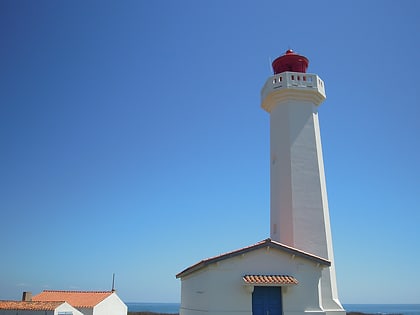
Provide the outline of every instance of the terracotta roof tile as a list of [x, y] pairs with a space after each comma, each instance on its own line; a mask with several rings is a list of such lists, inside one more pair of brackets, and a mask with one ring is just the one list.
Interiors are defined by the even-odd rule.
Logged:
[[296, 285], [298, 284], [298, 280], [292, 276], [284, 275], [244, 275], [243, 280], [248, 284], [264, 284], [269, 285], [267, 284], [280, 285]]
[[65, 302], [63, 301], [7, 301], [1, 300], [0, 303], [0, 309], [7, 310], [35, 310], [50, 311], [54, 310], [59, 306]]
[[63, 291], [45, 290], [31, 299], [34, 301], [65, 301], [74, 307], [83, 308], [92, 308], [98, 304], [113, 293], [113, 291]]

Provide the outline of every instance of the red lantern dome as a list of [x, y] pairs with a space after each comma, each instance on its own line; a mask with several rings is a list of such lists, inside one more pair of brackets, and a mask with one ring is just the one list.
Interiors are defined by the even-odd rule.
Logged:
[[274, 74], [278, 74], [286, 71], [299, 72], [306, 73], [307, 68], [310, 61], [305, 57], [297, 54], [290, 49], [285, 52], [285, 54], [279, 57], [272, 62], [272, 66], [273, 68]]

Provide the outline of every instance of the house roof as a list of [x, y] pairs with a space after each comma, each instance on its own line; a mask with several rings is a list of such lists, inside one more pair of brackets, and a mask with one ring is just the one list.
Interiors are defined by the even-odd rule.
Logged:
[[37, 295], [33, 296], [32, 301], [65, 301], [74, 307], [83, 308], [92, 308], [109, 296], [115, 292], [113, 291], [61, 291], [49, 290], [45, 290]]
[[272, 248], [315, 262], [325, 266], [330, 266], [331, 262], [328, 260], [320, 257], [300, 250], [267, 238], [264, 240], [250, 246], [246, 247], [226, 253], [213, 257], [205, 259], [185, 269], [176, 275], [176, 278], [181, 278], [197, 271], [213, 263], [237, 256], [252, 251], [262, 248]]
[[246, 284], [257, 285], [296, 285], [298, 284], [298, 280], [292, 276], [286, 275], [246, 275], [242, 278]]
[[54, 310], [59, 306], [65, 302], [63, 301], [10, 301], [0, 300], [0, 309], [7, 310], [29, 310], [46, 311], [50, 311]]

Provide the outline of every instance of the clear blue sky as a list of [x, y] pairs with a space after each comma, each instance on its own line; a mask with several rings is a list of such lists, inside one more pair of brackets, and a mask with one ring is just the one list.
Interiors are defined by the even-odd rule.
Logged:
[[114, 272], [119, 294], [124, 301], [151, 302], [180, 302], [180, 283], [175, 274], [202, 259], [252, 244], [269, 237], [269, 116], [260, 107], [260, 89], [271, 74], [268, 62], [290, 48], [310, 58], [309, 72], [316, 73], [326, 82], [327, 99], [319, 110], [340, 300], [344, 303], [420, 303], [420, 147], [419, 55], [420, 45], [420, 1], [249, 1], [23, 1], [1, 0], [0, 5], [0, 243], [0, 299], [19, 299], [25, 290], [37, 293], [45, 289], [109, 290]]

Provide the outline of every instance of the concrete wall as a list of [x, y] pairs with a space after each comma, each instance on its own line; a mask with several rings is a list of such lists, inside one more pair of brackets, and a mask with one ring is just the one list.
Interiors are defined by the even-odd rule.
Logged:
[[253, 287], [244, 283], [242, 277], [247, 274], [277, 274], [294, 276], [299, 282], [298, 286], [282, 287], [283, 309], [283, 315], [295, 315], [310, 311], [320, 312], [319, 282], [322, 269], [317, 264], [305, 259], [293, 256], [279, 250], [262, 248], [212, 264], [198, 271], [183, 278], [181, 284], [181, 304], [180, 311], [181, 315], [198, 315], [204, 312], [216, 315], [252, 315], [252, 295]]

